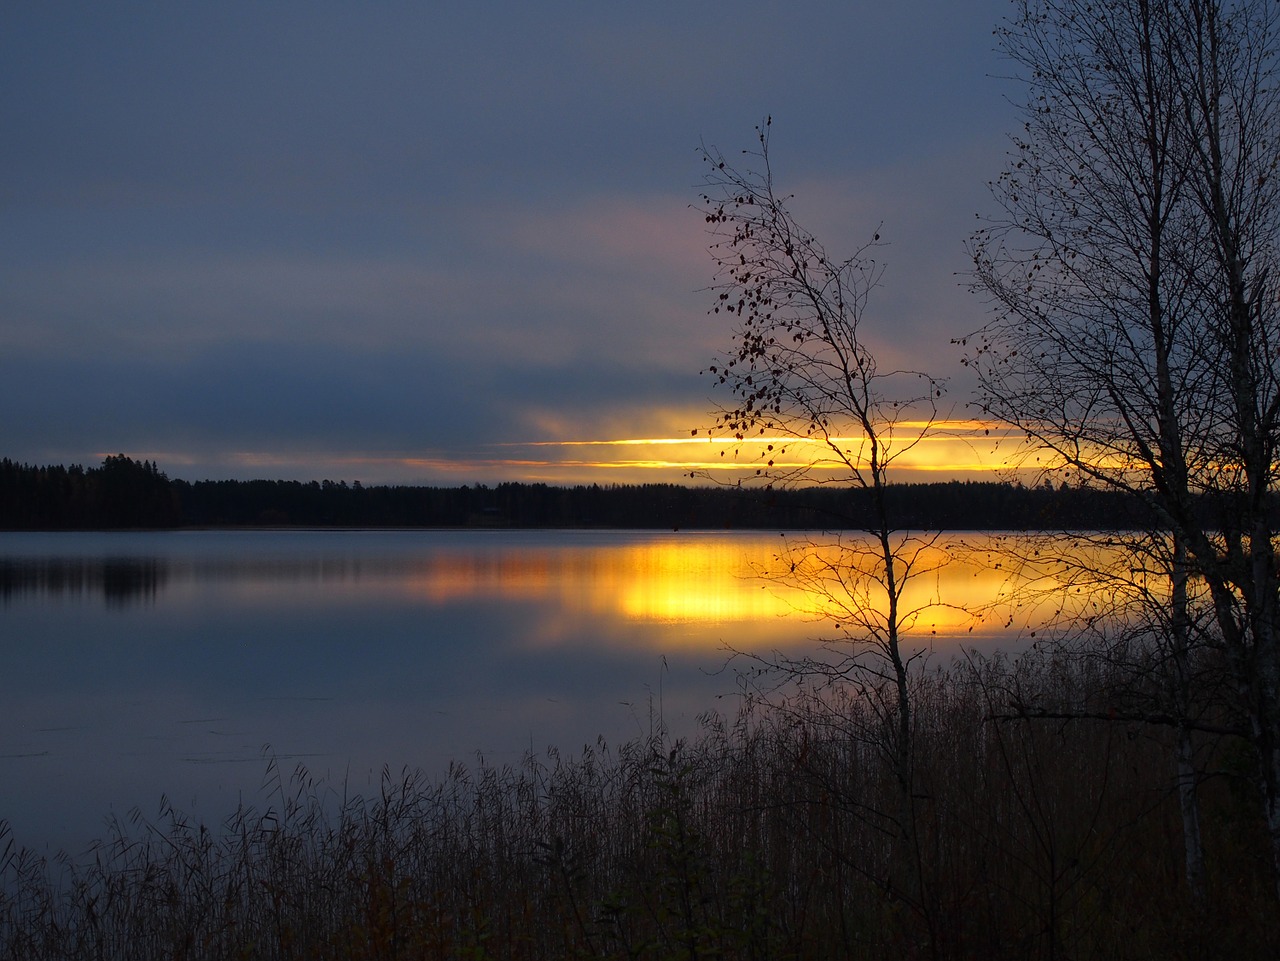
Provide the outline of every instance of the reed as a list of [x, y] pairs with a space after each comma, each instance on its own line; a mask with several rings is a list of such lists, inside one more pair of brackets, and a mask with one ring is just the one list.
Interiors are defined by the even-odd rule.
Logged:
[[206, 826], [164, 802], [157, 816], [118, 820], [85, 857], [42, 859], [0, 833], [0, 957], [7, 959], [540, 959], [1107, 958], [1275, 957], [1280, 943], [1264, 835], [1246, 780], [1230, 775], [1238, 746], [1223, 742], [1202, 786], [1211, 884], [1206, 905], [1190, 899], [1181, 878], [1179, 816], [1167, 733], [1118, 721], [994, 719], [992, 695], [1018, 673], [1066, 699], [1101, 682], [1076, 661], [1012, 663], [997, 659], [914, 673], [918, 897], [908, 898], [892, 819], [900, 812], [891, 761], [866, 734], [873, 718], [847, 693], [793, 690], [731, 718], [707, 717], [697, 738], [671, 739], [662, 730], [622, 745], [598, 743], [572, 756], [550, 751], [513, 765], [454, 764], [443, 777], [384, 770], [376, 792], [362, 796], [268, 763], [266, 800]]

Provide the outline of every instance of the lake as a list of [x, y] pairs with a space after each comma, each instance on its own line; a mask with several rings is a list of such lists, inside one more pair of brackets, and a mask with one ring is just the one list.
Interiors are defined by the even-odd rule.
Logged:
[[[657, 716], [675, 733], [692, 733], [702, 711], [735, 712], [737, 684], [728, 649], [801, 651], [820, 632], [808, 594], [757, 576], [778, 567], [778, 552], [801, 536], [768, 533], [672, 533], [577, 531], [327, 531], [0, 533], [0, 697], [5, 707], [0, 734], [0, 811], [18, 843], [42, 850], [82, 850], [112, 816], [126, 819], [133, 808], [153, 817], [164, 795], [178, 808], [214, 824], [259, 795], [271, 756], [287, 774], [299, 763], [328, 783], [358, 794], [376, 787], [383, 766], [443, 772], [451, 760], [507, 763], [554, 745], [571, 754], [602, 737], [610, 744], [647, 733]], [[992, 644], [1007, 636], [1002, 618], [980, 622], [939, 609], [916, 628], [948, 660], [961, 640]], [[923, 578], [922, 591], [957, 605], [998, 594], [1004, 575], [959, 565]]]

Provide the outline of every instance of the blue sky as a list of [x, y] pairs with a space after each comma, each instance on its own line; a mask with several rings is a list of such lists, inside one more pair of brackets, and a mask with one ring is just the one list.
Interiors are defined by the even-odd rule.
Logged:
[[853, 249], [881, 224], [888, 270], [869, 314], [868, 335], [884, 363], [905, 363], [948, 378], [958, 417], [970, 395], [951, 339], [982, 324], [984, 305], [964, 289], [965, 247], [1018, 120], [992, 32], [1008, 0], [696, 4], [220, 2], [216, 3], [6, 3], [0, 19], [0, 456], [33, 463], [93, 463], [115, 451], [153, 460], [175, 477], [269, 477], [451, 484], [513, 480], [680, 481], [686, 447], [574, 443], [682, 437], [709, 423], [716, 396], [700, 372], [729, 341], [729, 329], [706, 313], [712, 268], [697, 199], [700, 142], [731, 153], [752, 145], [752, 125], [772, 115], [774, 169], [800, 215], [833, 252]]

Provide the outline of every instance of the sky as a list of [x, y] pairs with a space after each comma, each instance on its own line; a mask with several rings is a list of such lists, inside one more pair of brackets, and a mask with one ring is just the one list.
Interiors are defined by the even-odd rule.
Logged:
[[[987, 307], [965, 288], [966, 240], [992, 205], [986, 184], [1000, 172], [1018, 119], [992, 29], [1011, 10], [1008, 0], [683, 3], [543, 2], [253, 2], [53, 3], [17, 0], [0, 8], [0, 456], [31, 464], [95, 464], [114, 452], [152, 461], [173, 478], [318, 479], [407, 484], [684, 482], [691, 466], [710, 459], [705, 430], [721, 397], [701, 371], [731, 344], [724, 315], [708, 315], [713, 268], [698, 200], [701, 144], [731, 155], [753, 145], [754, 125], [772, 116], [771, 162], [795, 213], [833, 253], [853, 250], [879, 230], [887, 269], [864, 328], [882, 366], [910, 366], [947, 379], [946, 411], [963, 422], [972, 393], [951, 340], [981, 327]], [[996, 461], [980, 442], [942, 442], [921, 455], [919, 479], [983, 475]]]

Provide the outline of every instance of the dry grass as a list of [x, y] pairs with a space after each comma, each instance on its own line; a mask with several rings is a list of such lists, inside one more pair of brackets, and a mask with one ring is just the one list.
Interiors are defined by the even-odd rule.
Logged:
[[[444, 778], [385, 772], [377, 797], [345, 797], [300, 769], [289, 775], [270, 768], [271, 804], [237, 811], [221, 825], [199, 825], [169, 807], [159, 819], [122, 822], [85, 859], [45, 861], [0, 840], [0, 957], [8, 959], [509, 959], [1126, 958], [1275, 957], [1280, 933], [1256, 804], [1241, 780], [1208, 772], [1203, 791], [1212, 887], [1208, 906], [1197, 908], [1182, 890], [1180, 820], [1172, 788], [1172, 755], [1161, 731], [1102, 721], [992, 721], [990, 696], [1015, 669], [998, 661], [915, 675], [917, 792], [913, 851], [902, 850], [891, 771], [874, 734], [875, 722], [852, 697], [799, 691], [728, 723], [709, 718], [698, 738], [682, 743], [661, 736], [566, 757], [551, 753], [512, 767], [454, 766]], [[1070, 663], [1033, 665], [1036, 683], [1065, 697], [1086, 681]], [[917, 858], [922, 894], [907, 898], [902, 858]], [[1223, 742], [1210, 763], [1227, 769], [1237, 746]]]

